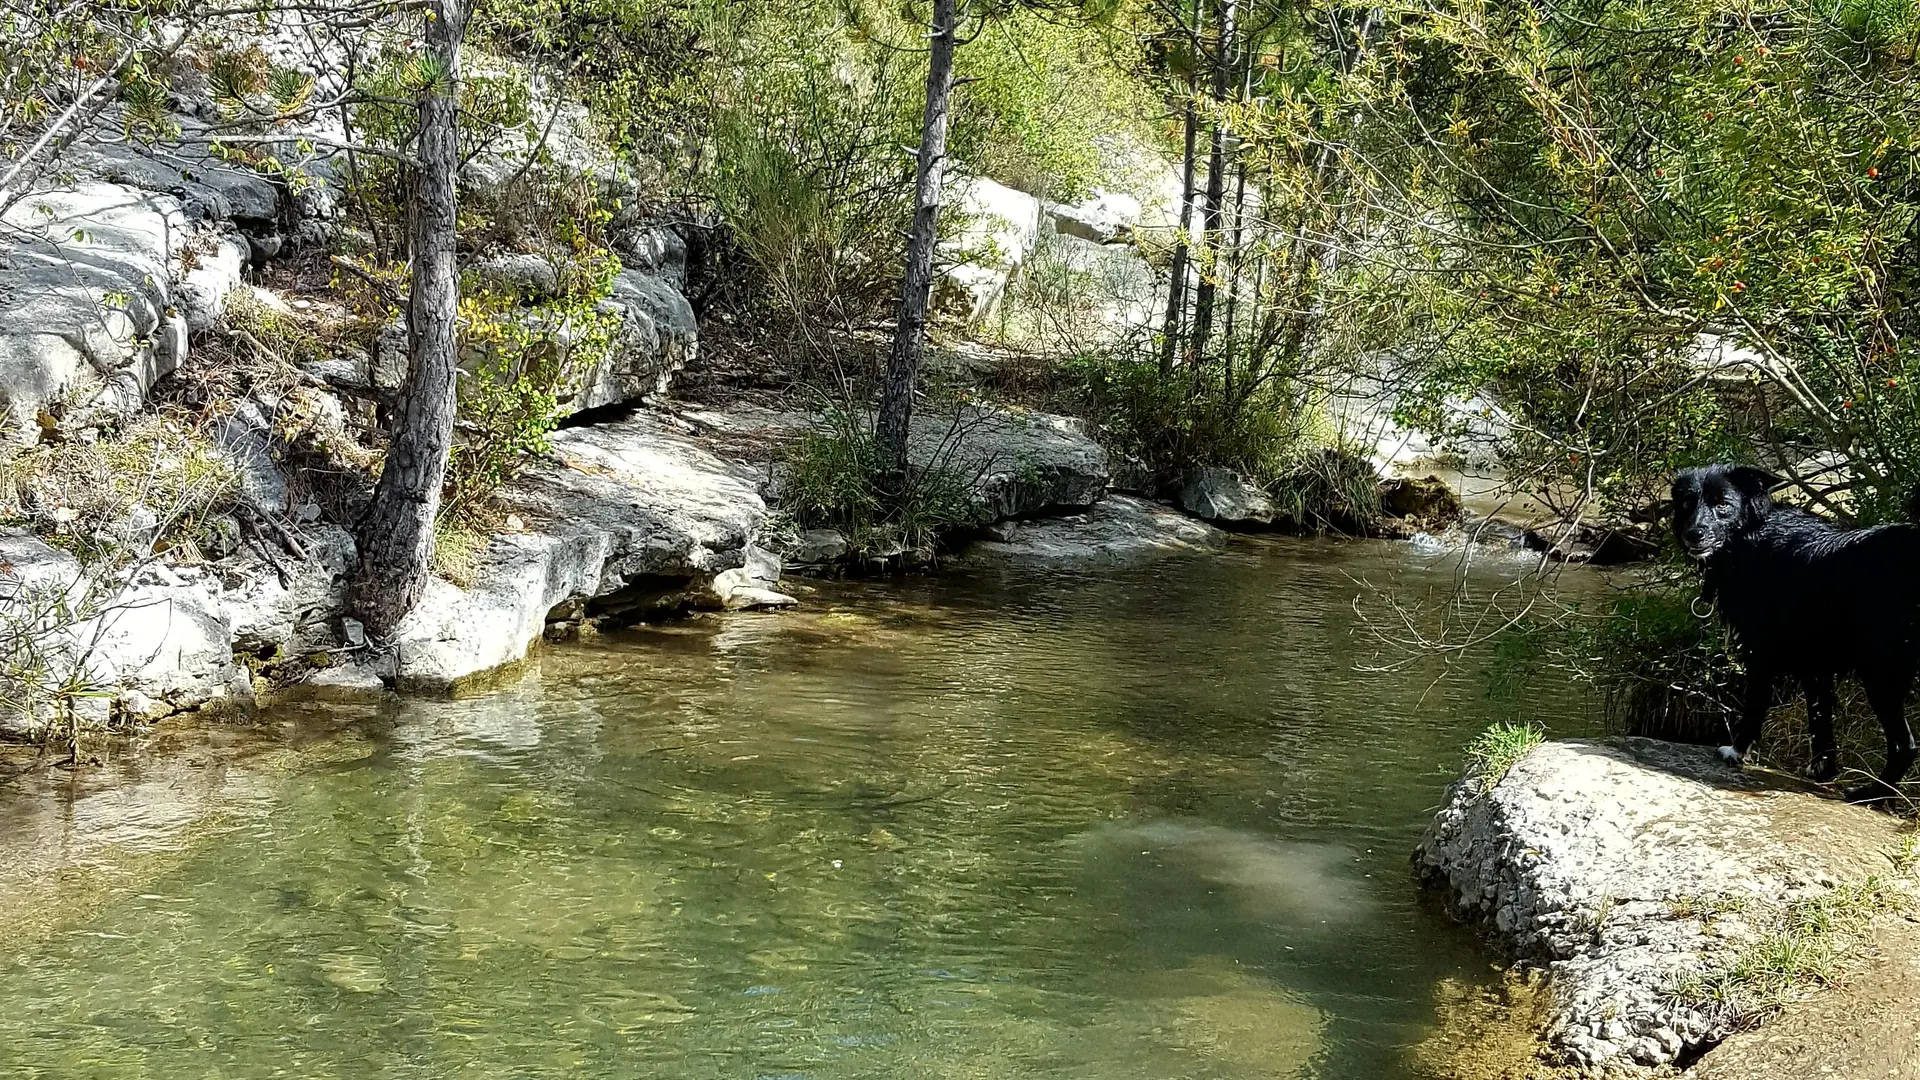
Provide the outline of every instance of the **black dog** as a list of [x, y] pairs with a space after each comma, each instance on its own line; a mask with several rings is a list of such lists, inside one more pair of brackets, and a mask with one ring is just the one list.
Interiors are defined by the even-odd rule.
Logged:
[[1774, 504], [1768, 492], [1784, 482], [1755, 467], [1715, 465], [1681, 471], [1673, 481], [1673, 528], [1681, 547], [1702, 565], [1706, 597], [1716, 601], [1748, 671], [1742, 715], [1731, 745], [1720, 749], [1729, 763], [1740, 764], [1761, 734], [1777, 677], [1797, 677], [1807, 696], [1814, 755], [1808, 775], [1824, 783], [1838, 774], [1833, 719], [1836, 677], [1857, 672], [1887, 738], [1886, 764], [1878, 779], [1847, 794], [1850, 802], [1880, 802], [1892, 798], [1917, 755], [1915, 738], [1904, 716], [1905, 700], [1920, 661], [1920, 527], [1905, 524], [1846, 530], [1806, 511]]

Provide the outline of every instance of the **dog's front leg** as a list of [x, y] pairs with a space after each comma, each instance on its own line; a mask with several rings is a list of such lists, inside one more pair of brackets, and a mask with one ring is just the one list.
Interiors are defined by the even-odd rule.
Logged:
[[1836, 701], [1834, 676], [1830, 673], [1804, 675], [1802, 681], [1808, 703], [1808, 724], [1812, 740], [1812, 755], [1806, 775], [1817, 783], [1826, 783], [1835, 779], [1839, 771], [1834, 724]]
[[1719, 754], [1723, 761], [1736, 766], [1742, 764], [1761, 734], [1772, 702], [1773, 674], [1770, 668], [1750, 659], [1748, 663], [1742, 713], [1731, 744], [1719, 748]]

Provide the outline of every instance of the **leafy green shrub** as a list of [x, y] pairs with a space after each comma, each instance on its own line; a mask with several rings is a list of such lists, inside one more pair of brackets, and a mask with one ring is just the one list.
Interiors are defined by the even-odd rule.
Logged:
[[558, 423], [561, 398], [574, 392], [585, 375], [601, 366], [618, 343], [620, 315], [602, 307], [620, 263], [605, 251], [591, 251], [586, 257], [561, 263], [557, 293], [531, 304], [514, 292], [497, 289], [463, 290], [459, 313], [459, 346], [465, 371], [459, 385], [458, 414], [461, 430], [450, 455], [447, 495], [442, 514], [454, 517], [475, 515], [531, 458], [547, 451], [547, 438]]
[[1575, 672], [1595, 684], [1601, 692], [1603, 715], [1609, 728], [1617, 733], [1709, 745], [1725, 742], [1740, 701], [1739, 674], [1730, 654], [1730, 642], [1717, 620], [1697, 602], [1695, 590], [1680, 584], [1667, 585], [1618, 593], [1600, 616], [1573, 619], [1571, 646]]
[[828, 409], [817, 426], [803, 437], [787, 458], [788, 471], [782, 498], [783, 509], [799, 524], [806, 527], [832, 527], [841, 531], [853, 551], [865, 557], [889, 559], [917, 553], [917, 557], [930, 557], [942, 535], [969, 522], [971, 506], [966, 485], [952, 468], [938, 464], [913, 470], [906, 479], [906, 489], [898, 499], [889, 497], [874, 432], [864, 415], [845, 409]]
[[1229, 392], [1222, 366], [1210, 364], [1186, 364], [1167, 372], [1128, 349], [1081, 353], [1066, 362], [1068, 386], [1062, 406], [1091, 420], [1117, 449], [1136, 455], [1160, 476], [1176, 478], [1195, 466], [1214, 465], [1235, 468], [1263, 482], [1281, 476], [1300, 460], [1307, 442], [1309, 413], [1301, 395], [1279, 379], [1248, 392]]

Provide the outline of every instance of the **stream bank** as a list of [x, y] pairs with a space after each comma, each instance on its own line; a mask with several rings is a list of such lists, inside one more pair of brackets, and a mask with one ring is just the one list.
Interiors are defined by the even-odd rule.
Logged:
[[1453, 789], [1415, 852], [1416, 871], [1458, 917], [1480, 927], [1497, 948], [1546, 980], [1537, 1023], [1540, 1060], [1576, 1075], [1645, 1075], [1679, 1068], [1699, 1077], [1909, 1076], [1920, 1052], [1920, 1012], [1898, 1007], [1920, 992], [1915, 918], [1920, 915], [1919, 843], [1911, 823], [1813, 793], [1803, 784], [1722, 765], [1712, 749], [1637, 739], [1546, 743], [1506, 766], [1474, 767]]

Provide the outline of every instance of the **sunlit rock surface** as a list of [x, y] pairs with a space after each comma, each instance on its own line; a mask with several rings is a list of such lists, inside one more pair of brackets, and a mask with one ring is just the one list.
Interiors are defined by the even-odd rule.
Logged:
[[1507, 952], [1546, 971], [1551, 999], [1545, 1036], [1550, 1052], [1567, 1064], [1588, 1068], [1653, 1068], [1688, 1062], [1755, 1017], [1738, 993], [1713, 993], [1717, 974], [1730, 971], [1747, 951], [1777, 936], [1791, 905], [1832, 898], [1876, 880], [1900, 899], [1913, 894], [1911, 867], [1902, 864], [1903, 827], [1892, 817], [1800, 791], [1783, 790], [1721, 764], [1712, 749], [1628, 738], [1610, 742], [1556, 742], [1533, 748], [1487, 791], [1477, 772], [1456, 784], [1416, 851], [1416, 868], [1457, 914], [1480, 925]]

